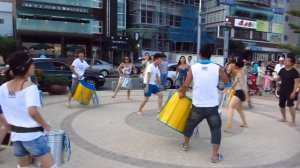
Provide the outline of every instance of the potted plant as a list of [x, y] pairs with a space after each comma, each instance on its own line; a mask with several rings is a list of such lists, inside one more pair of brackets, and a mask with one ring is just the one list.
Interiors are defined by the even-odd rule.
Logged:
[[48, 76], [44, 76], [44, 83], [46, 87], [49, 94], [55, 94], [53, 95], [63, 94], [66, 90], [67, 87], [69, 83], [70, 82], [68, 77], [63, 75], [46, 75]]

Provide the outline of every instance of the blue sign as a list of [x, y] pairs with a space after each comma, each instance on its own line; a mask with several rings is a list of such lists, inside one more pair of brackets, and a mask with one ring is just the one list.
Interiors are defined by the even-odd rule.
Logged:
[[272, 12], [275, 14], [279, 14], [283, 15], [284, 13], [284, 9], [282, 8], [272, 8]]
[[219, 0], [219, 2], [220, 4], [233, 6], [235, 2], [235, 0]]

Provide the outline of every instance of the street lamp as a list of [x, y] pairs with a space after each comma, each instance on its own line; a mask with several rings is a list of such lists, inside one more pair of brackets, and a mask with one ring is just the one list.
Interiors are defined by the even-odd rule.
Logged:
[[202, 0], [199, 0], [199, 4], [198, 19], [198, 32], [197, 36], [198, 34], [197, 39], [197, 53], [198, 59], [200, 54], [201, 40], [201, 14]]

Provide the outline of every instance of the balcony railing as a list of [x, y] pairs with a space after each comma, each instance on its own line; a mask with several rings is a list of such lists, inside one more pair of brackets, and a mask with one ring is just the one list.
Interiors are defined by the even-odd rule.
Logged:
[[102, 5], [103, 1], [101, 0], [30, 0], [30, 1], [42, 3], [57, 4], [65, 5], [76, 6], [86, 7], [93, 8], [102, 8]]

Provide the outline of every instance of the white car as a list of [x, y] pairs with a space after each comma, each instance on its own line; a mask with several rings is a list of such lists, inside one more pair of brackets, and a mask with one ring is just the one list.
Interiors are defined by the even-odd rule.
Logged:
[[175, 84], [175, 80], [176, 78], [175, 79], [177, 63], [169, 63], [168, 65], [168, 69], [167, 84], [167, 89], [169, 89], [174, 88]]
[[[104, 77], [108, 77], [106, 76], [113, 74], [115, 71], [113, 65], [109, 63], [102, 60], [96, 59], [93, 66], [92, 67], [92, 71], [94, 71], [104, 76]], [[91, 63], [91, 59], [86, 59], [87, 63], [89, 64]]]

